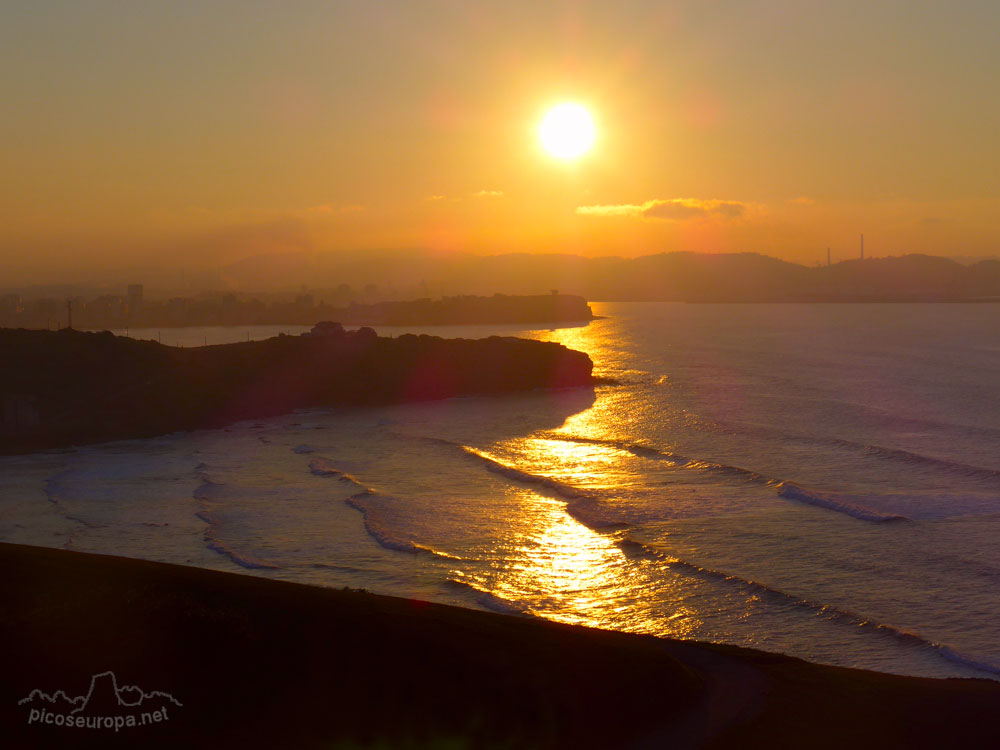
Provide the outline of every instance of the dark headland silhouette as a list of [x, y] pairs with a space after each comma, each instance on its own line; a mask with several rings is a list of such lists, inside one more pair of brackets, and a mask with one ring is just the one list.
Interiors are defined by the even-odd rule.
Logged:
[[266, 417], [308, 407], [394, 403], [474, 395], [495, 395], [541, 388], [592, 385], [592, 362], [587, 355], [554, 343], [498, 337], [474, 340], [409, 335], [381, 339], [370, 327], [347, 333], [338, 323], [323, 323], [304, 336], [280, 336], [262, 341], [193, 348], [178, 348], [102, 333], [0, 329], [0, 348], [6, 365], [0, 370], [0, 390], [3, 412], [0, 424], [0, 453], [33, 450], [118, 439], [144, 437], [182, 430], [218, 427], [240, 420]]

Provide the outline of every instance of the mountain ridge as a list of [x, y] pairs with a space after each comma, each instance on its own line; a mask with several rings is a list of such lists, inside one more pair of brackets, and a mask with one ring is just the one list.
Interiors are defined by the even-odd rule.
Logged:
[[829, 265], [807, 266], [757, 253], [705, 254], [681, 251], [626, 258], [615, 256], [588, 257], [563, 254], [443, 255], [417, 252], [360, 254], [316, 253], [253, 256], [219, 270], [221, 278], [236, 289], [289, 288], [301, 283], [316, 288], [339, 285], [368, 285], [370, 294], [384, 299], [433, 296], [439, 294], [543, 294], [555, 289], [583, 296], [589, 301], [784, 302], [936, 301], [1000, 300], [1000, 261], [988, 259], [967, 266], [947, 258], [916, 253], [878, 258], [842, 260]]

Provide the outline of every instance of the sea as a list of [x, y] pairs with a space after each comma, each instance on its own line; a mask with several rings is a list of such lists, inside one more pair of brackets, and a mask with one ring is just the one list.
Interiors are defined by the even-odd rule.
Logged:
[[[827, 664], [922, 676], [1000, 678], [1000, 309], [992, 304], [761, 304], [593, 303], [596, 321], [555, 329], [494, 326], [377, 329], [381, 335], [514, 336], [553, 341], [590, 354], [601, 386], [371, 408], [315, 409], [208, 430], [0, 458], [0, 540], [162, 561], [337, 588], [341, 587], [595, 627], [757, 648]], [[302, 333], [302, 326], [131, 330], [130, 335], [181, 347]]]

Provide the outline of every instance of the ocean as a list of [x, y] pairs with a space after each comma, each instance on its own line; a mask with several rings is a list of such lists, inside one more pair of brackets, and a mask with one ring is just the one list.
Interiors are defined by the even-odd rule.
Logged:
[[[450, 336], [514, 335], [560, 342], [592, 356], [596, 374], [615, 382], [594, 388], [541, 391], [503, 398], [467, 398], [380, 408], [312, 410], [209, 430], [0, 459], [0, 540], [135, 557], [547, 618], [568, 623], [765, 649], [828, 664], [923, 676], [1000, 677], [1000, 315], [989, 304], [761, 304], [594, 303], [599, 318], [586, 326], [531, 330], [497, 327], [378, 328], [383, 336], [411, 332]], [[231, 329], [168, 329], [130, 333], [188, 347], [305, 330], [287, 326]]]

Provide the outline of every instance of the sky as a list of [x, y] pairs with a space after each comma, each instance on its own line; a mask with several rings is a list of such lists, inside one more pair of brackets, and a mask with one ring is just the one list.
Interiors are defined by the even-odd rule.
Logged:
[[[373, 2], [4, 1], [0, 6], [0, 274], [12, 280], [50, 280], [126, 268], [208, 267], [267, 252], [413, 248], [472, 253], [547, 252], [631, 256], [679, 250], [762, 253], [807, 264], [857, 255], [862, 232], [868, 254], [990, 255], [1000, 252], [1000, 98], [995, 95], [1000, 73], [1000, 4], [989, 2], [740, 0], [579, 2]], [[597, 131], [593, 149], [576, 160], [555, 159], [541, 148], [537, 129], [547, 110], [561, 102], [578, 102], [590, 111]]]

